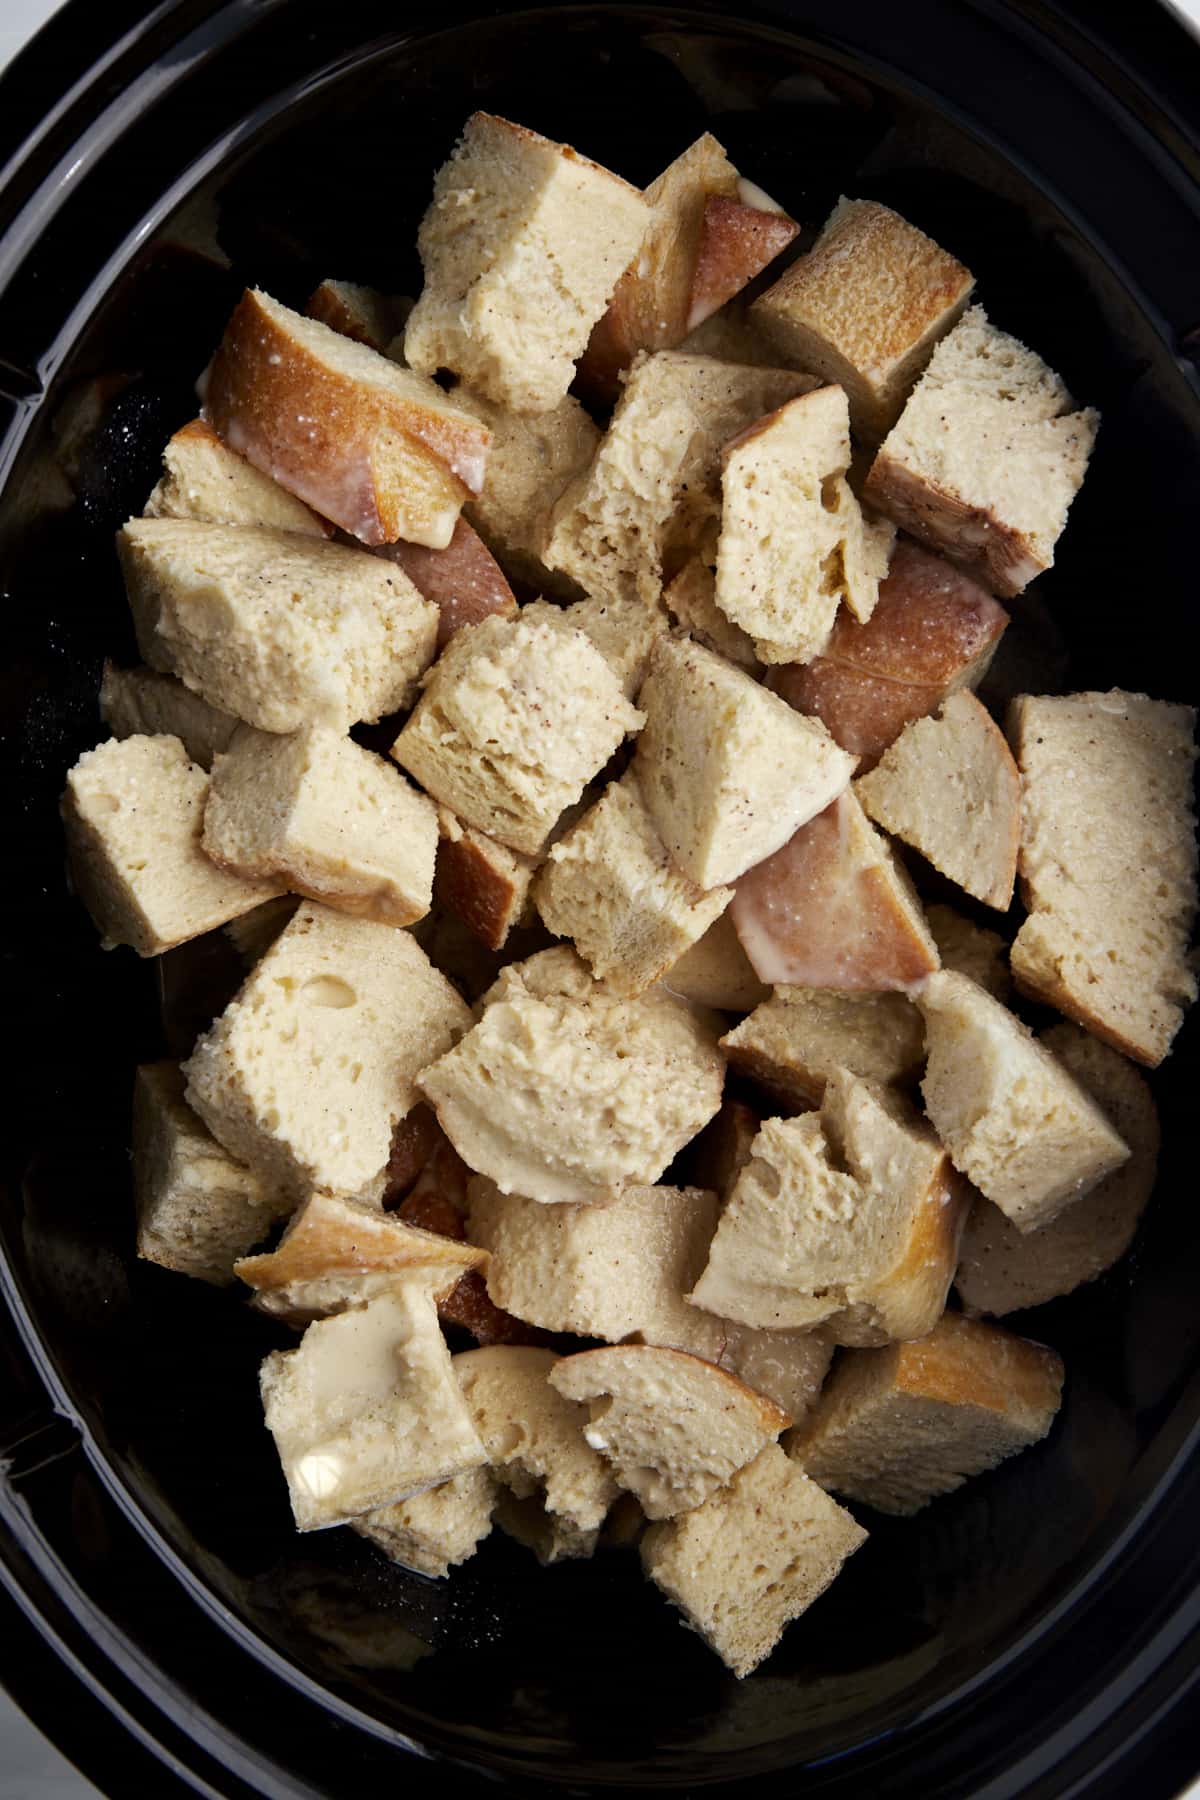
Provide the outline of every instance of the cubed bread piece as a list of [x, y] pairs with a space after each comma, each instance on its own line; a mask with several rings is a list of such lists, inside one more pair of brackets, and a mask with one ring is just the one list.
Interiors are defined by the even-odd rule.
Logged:
[[762, 674], [762, 665], [752, 638], [719, 608], [716, 598], [716, 572], [701, 556], [689, 559], [664, 590], [663, 602], [671, 616], [695, 641], [756, 677]]
[[719, 1108], [725, 1064], [709, 1031], [686, 1003], [658, 988], [631, 1000], [593, 980], [575, 953], [563, 946], [507, 968], [483, 1000], [480, 1021], [455, 1048], [423, 1072], [420, 1090], [434, 1106], [443, 1129], [469, 1166], [492, 1179], [502, 1189], [545, 1202], [608, 1203], [630, 1185], [651, 1183]]
[[488, 1291], [495, 1302], [518, 1317], [549, 1330], [618, 1341], [632, 1337], [686, 1351], [723, 1368], [775, 1402], [794, 1419], [802, 1416], [818, 1395], [832, 1354], [829, 1341], [819, 1333], [751, 1330], [691, 1305], [683, 1297], [702, 1271], [716, 1225], [718, 1205], [714, 1192], [666, 1187], [630, 1188], [609, 1207], [547, 1207], [517, 1195], [504, 1195], [491, 1183], [477, 1177], [470, 1185], [469, 1239], [489, 1251]]
[[1099, 1276], [1126, 1253], [1155, 1183], [1160, 1136], [1156, 1107], [1144, 1078], [1121, 1055], [1073, 1025], [1063, 1023], [1046, 1032], [1044, 1042], [1099, 1105], [1130, 1150], [1130, 1159], [1045, 1227], [1026, 1233], [1019, 1231], [996, 1206], [980, 1197], [974, 1204], [963, 1238], [956, 1287], [964, 1308], [970, 1312], [1001, 1315], [1045, 1303]]
[[120, 669], [106, 659], [103, 670], [99, 701], [101, 715], [115, 738], [123, 739], [133, 736], [174, 736], [182, 742], [190, 760], [204, 770], [210, 769], [215, 755], [226, 748], [241, 723], [234, 715], [215, 708], [171, 676], [143, 667]]
[[833, 385], [799, 396], [747, 428], [724, 447], [722, 481], [723, 503], [717, 552], [715, 598], [720, 610], [751, 637], [760, 660], [770, 664], [806, 663], [824, 650], [842, 601], [858, 619], [870, 619], [887, 562], [874, 557], [875, 540], [866, 532], [860, 508], [844, 477], [850, 462], [849, 418], [844, 390]]
[[643, 716], [627, 701], [608, 663], [585, 635], [541, 619], [489, 619], [457, 635], [436, 663], [417, 707], [391, 750], [394, 758], [459, 818], [514, 849], [536, 856], [563, 810], [580, 797], [588, 781], [603, 767], [628, 732], [639, 729]]
[[569, 147], [490, 114], [477, 112], [470, 117], [451, 157], [435, 174], [433, 201], [422, 219], [417, 240], [426, 282], [406, 326], [403, 351], [412, 367], [430, 374], [447, 368], [496, 402], [522, 412], [541, 413], [553, 408], [566, 394], [589, 335], [646, 232], [652, 214], [638, 190]]
[[842, 385], [849, 395], [855, 434], [877, 443], [893, 424], [938, 341], [960, 317], [975, 283], [969, 271], [903, 217], [875, 201], [840, 198], [810, 253], [798, 259], [754, 305], [751, 316], [787, 359]]
[[726, 910], [695, 944], [664, 974], [663, 984], [668, 990], [700, 1005], [736, 1012], [745, 1012], [769, 998], [772, 990], [756, 976]]
[[543, 921], [556, 936], [570, 938], [594, 974], [618, 994], [637, 995], [653, 984], [726, 908], [733, 890], [721, 887], [704, 892], [672, 863], [640, 794], [635, 773], [631, 770], [618, 782], [610, 783], [599, 801], [552, 848], [534, 886], [534, 900]]
[[139, 1067], [134, 1084], [132, 1138], [133, 1181], [137, 1221], [137, 1255], [147, 1261], [221, 1286], [233, 1281], [235, 1262], [267, 1235], [273, 1223], [289, 1211], [292, 1203], [227, 1154], [184, 1101], [184, 1081], [176, 1063], [161, 1062]]
[[255, 968], [236, 998], [199, 1042], [185, 1067], [188, 1100], [224, 1146], [298, 1196], [314, 1187], [354, 1197], [377, 1199], [384, 1185], [394, 1125], [418, 1102], [413, 1080], [471, 1024], [470, 1010], [449, 982], [433, 967], [411, 935], [306, 902]]
[[463, 822], [447, 807], [437, 808], [439, 837], [433, 887], [437, 899], [459, 916], [479, 940], [491, 950], [500, 951], [525, 912], [537, 863], [535, 859], [514, 851]]
[[648, 1520], [669, 1518], [702, 1504], [757, 1455], [789, 1422], [788, 1415], [735, 1377], [690, 1354], [658, 1346], [628, 1345], [591, 1350], [559, 1360], [550, 1370], [550, 1384], [567, 1399], [588, 1405], [585, 1439], [611, 1467], [619, 1485], [637, 1496]]
[[1019, 870], [1022, 894], [1030, 914], [1013, 944], [1011, 966], [1019, 990], [1058, 1008], [1120, 1051], [1152, 1067], [1162, 1061], [1198, 988], [1188, 948], [1196, 910], [1197, 855], [1192, 797], [1195, 710], [1115, 690], [1060, 698], [1024, 696], [1014, 702], [1008, 727], [1022, 775], [1023, 797]]
[[1055, 546], [1084, 475], [1100, 420], [1095, 410], [1077, 411], [1065, 385], [1034, 352], [990, 324], [980, 306], [972, 307], [935, 350], [928, 367], [880, 449], [865, 486], [863, 498], [905, 530], [958, 563], [999, 596], [1013, 596], [1053, 563]]
[[625, 378], [622, 395], [590, 467], [566, 488], [551, 514], [543, 555], [546, 564], [572, 577], [594, 598], [639, 598], [651, 605], [660, 598], [667, 555], [692, 548], [720, 513], [721, 450], [728, 439], [760, 416], [816, 385], [812, 378], [794, 371], [754, 368], [669, 351], [638, 358]]
[[1002, 1002], [1007, 1002], [1012, 985], [1008, 964], [1008, 945], [999, 934], [976, 924], [949, 906], [938, 904], [927, 908], [926, 920], [935, 941], [943, 967], [969, 977]]
[[820, 1485], [883, 1512], [905, 1516], [1045, 1437], [1059, 1407], [1064, 1367], [1054, 1351], [983, 1323], [948, 1312], [925, 1339], [854, 1352], [843, 1358], [808, 1423], [793, 1434], [788, 1453]]
[[928, 1062], [922, 1088], [927, 1113], [958, 1168], [1024, 1232], [1050, 1222], [1128, 1160], [1130, 1150], [1097, 1105], [1057, 1058], [1004, 1006], [966, 976], [944, 970], [928, 978], [916, 995], [926, 1023]]
[[144, 516], [191, 519], [234, 526], [269, 527], [321, 538], [331, 536], [331, 527], [281, 485], [226, 445], [206, 421], [197, 418], [175, 433], [164, 450], [165, 473], [145, 503]]
[[141, 654], [152, 667], [175, 674], [208, 702], [265, 731], [290, 732], [311, 721], [344, 730], [357, 721], [375, 721], [410, 704], [417, 680], [434, 654], [439, 614], [399, 569], [359, 550], [304, 538], [290, 532], [161, 519], [132, 521], [118, 534], [118, 547]]
[[448, 545], [464, 499], [482, 491], [490, 433], [431, 380], [318, 321], [292, 311], [259, 290], [248, 290], [232, 315], [209, 372], [205, 397], [207, 415], [225, 443], [322, 515], [368, 546], [394, 542], [399, 537], [436, 548]]
[[[609, 1467], [584, 1436], [588, 1417], [584, 1406], [556, 1390], [548, 1379], [558, 1360], [555, 1351], [531, 1347], [493, 1346], [456, 1355], [453, 1371], [486, 1450], [493, 1478], [522, 1502], [538, 1497], [553, 1532], [542, 1561], [591, 1555], [602, 1520], [619, 1491]], [[510, 1516], [503, 1508], [497, 1518], [503, 1528]]]
[[714, 1191], [722, 1203], [727, 1201], [738, 1175], [751, 1159], [752, 1147], [762, 1123], [760, 1115], [744, 1101], [726, 1096], [718, 1114], [687, 1149], [686, 1167], [694, 1185]]
[[305, 308], [306, 315], [335, 331], [383, 353], [403, 327], [412, 303], [403, 298], [386, 295], [369, 286], [337, 280], [323, 280], [310, 296]]
[[969, 1197], [933, 1133], [900, 1096], [838, 1070], [828, 1078], [821, 1114], [765, 1121], [718, 1224], [706, 1268], [689, 1296], [694, 1304], [759, 1329], [823, 1327], [836, 1342], [871, 1344], [926, 1334], [941, 1315], [958, 1260], [958, 1247]]
[[634, 763], [644, 802], [673, 861], [704, 890], [733, 881], [776, 851], [848, 786], [854, 759], [837, 747], [821, 722], [798, 715], [743, 672], [690, 640], [667, 636], [656, 643], [640, 698], [646, 719]]
[[937, 952], [911, 881], [886, 841], [870, 824], [853, 792], [846, 792], [738, 882], [729, 914], [752, 966], [763, 981], [798, 986], [876, 991], [906, 988], [940, 966]]
[[984, 676], [1009, 615], [984, 589], [948, 562], [901, 538], [895, 546], [870, 619], [864, 623], [841, 610], [822, 654], [807, 664], [772, 669], [769, 685], [800, 712], [821, 717], [841, 747], [860, 757], [860, 772], [872, 766], [910, 721], [935, 711], [946, 695], [962, 687], [975, 687]]
[[420, 1284], [401, 1282], [362, 1306], [309, 1325], [297, 1350], [271, 1353], [261, 1366], [260, 1381], [267, 1427], [273, 1435], [287, 1481], [296, 1525], [301, 1532], [335, 1525], [395, 1503], [485, 1464], [487, 1455], [456, 1380], [430, 1292]]
[[830, 1585], [849, 1556], [866, 1540], [867, 1532], [773, 1443], [702, 1506], [678, 1518], [653, 1525], [641, 1540], [641, 1557], [646, 1574], [683, 1613], [683, 1623], [699, 1634], [739, 1678], [746, 1676], [773, 1650], [788, 1623], [805, 1611]]
[[200, 839], [210, 778], [192, 762], [178, 737], [138, 735], [110, 740], [83, 754], [68, 775], [61, 806], [73, 884], [108, 948], [128, 944], [142, 957], [155, 956], [248, 912], [281, 888], [277, 881], [244, 879], [217, 867], [205, 856]]
[[381, 547], [379, 553], [401, 568], [421, 594], [439, 608], [437, 648], [441, 652], [458, 629], [493, 615], [514, 617], [518, 605], [501, 567], [471, 525], [460, 516], [448, 545], [441, 550], [403, 541]]
[[619, 376], [639, 351], [672, 348], [737, 292], [791, 242], [800, 228], [784, 214], [747, 205], [739, 194], [739, 175], [717, 139], [705, 132], [643, 192], [652, 216], [636, 257], [618, 283], [604, 315], [594, 327], [578, 370], [589, 391], [609, 401], [616, 392]]
[[438, 831], [435, 807], [384, 760], [328, 727], [311, 725], [285, 737], [243, 727], [214, 765], [204, 819], [203, 850], [218, 866], [249, 878], [278, 879], [290, 889], [352, 915], [387, 925], [404, 926], [425, 915], [431, 904]]
[[636, 700], [645, 677], [654, 645], [669, 629], [670, 621], [662, 605], [629, 598], [586, 598], [564, 608], [560, 616], [567, 625], [584, 633], [605, 658], [629, 700]]
[[448, 1576], [451, 1567], [468, 1560], [491, 1531], [496, 1489], [489, 1468], [473, 1468], [406, 1500], [351, 1520], [352, 1529], [381, 1549], [393, 1563], [439, 1579]]
[[415, 1286], [424, 1286], [439, 1300], [470, 1270], [486, 1267], [486, 1254], [452, 1238], [418, 1229], [365, 1203], [316, 1192], [296, 1213], [275, 1250], [241, 1259], [235, 1269], [239, 1278], [254, 1290], [258, 1309], [297, 1326], [362, 1305], [396, 1284], [398, 1277]]
[[852, 992], [783, 986], [719, 1041], [731, 1064], [789, 1104], [820, 1105], [829, 1078], [839, 1069], [880, 1084], [914, 1081], [924, 1061], [924, 1028], [920, 1013], [906, 996], [897, 992]]
[[1003, 912], [1012, 902], [1021, 824], [1021, 778], [1003, 735], [977, 697], [966, 689], [947, 697], [937, 715], [909, 723], [875, 768], [855, 783], [856, 796], [874, 822], [921, 853], [934, 867], [975, 898]]

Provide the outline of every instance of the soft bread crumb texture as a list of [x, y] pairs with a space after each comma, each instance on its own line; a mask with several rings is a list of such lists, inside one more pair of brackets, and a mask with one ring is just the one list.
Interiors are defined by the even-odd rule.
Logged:
[[133, 736], [175, 736], [182, 742], [190, 760], [204, 770], [210, 770], [215, 756], [227, 748], [241, 722], [234, 715], [214, 707], [173, 677], [144, 667], [121, 669], [105, 660], [99, 699], [101, 716], [115, 738], [124, 739]]
[[1012, 989], [1008, 960], [1009, 945], [999, 933], [978, 925], [953, 908], [943, 904], [934, 904], [926, 910], [927, 923], [936, 943], [943, 967], [969, 977], [999, 1001], [1007, 1003]]
[[906, 995], [895, 992], [853, 992], [783, 985], [719, 1041], [731, 1064], [787, 1103], [803, 1106], [820, 1104], [828, 1079], [839, 1069], [881, 1084], [902, 1084], [915, 1080], [924, 1062], [924, 1027], [920, 1013]]
[[762, 665], [752, 638], [726, 615], [716, 603], [716, 571], [699, 555], [689, 559], [663, 591], [663, 603], [672, 619], [698, 643], [755, 677], [761, 677]]
[[413, 1497], [354, 1518], [349, 1522], [355, 1531], [382, 1550], [389, 1559], [401, 1566], [434, 1578], [447, 1578], [452, 1567], [469, 1559], [490, 1532], [496, 1492], [489, 1468], [472, 1468]]
[[330, 537], [332, 528], [285, 488], [226, 445], [206, 421], [197, 418], [174, 434], [164, 450], [164, 475], [150, 495], [143, 510], [146, 517], [192, 519], [233, 526], [268, 527], [320, 538]]

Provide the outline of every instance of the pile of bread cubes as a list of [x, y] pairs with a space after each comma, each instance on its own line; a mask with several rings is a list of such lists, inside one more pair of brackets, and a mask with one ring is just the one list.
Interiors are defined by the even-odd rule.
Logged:
[[[260, 1389], [300, 1530], [348, 1524], [406, 1568], [442, 1578], [497, 1525], [548, 1562], [636, 1542], [646, 1573], [739, 1677], [754, 1669], [866, 1538], [858, 1507], [908, 1515], [1047, 1434], [1061, 1399], [1059, 1356], [989, 1321], [1090, 1281], [1126, 1251], [1154, 1180], [1158, 1125], [1141, 1065], [1160, 1063], [1197, 988], [1186, 949], [1195, 906], [1191, 711], [1134, 693], [1020, 694], [998, 723], [975, 695], [1019, 593], [1051, 564], [1099, 424], [1043, 361], [986, 317], [967, 269], [910, 223], [874, 200], [842, 199], [813, 240], [704, 135], [643, 192], [568, 147], [478, 113], [440, 171], [418, 237], [425, 287], [414, 303], [328, 280], [302, 312], [247, 291], [203, 380], [203, 414], [167, 444], [163, 479], [117, 543], [144, 667], [105, 670], [101, 709], [112, 734], [71, 769], [62, 806], [74, 885], [106, 941], [147, 957], [224, 928], [245, 960], [245, 984], [184, 1060], [138, 1070], [132, 1125], [140, 1255], [213, 1284], [239, 1280], [299, 1341], [266, 1357]], [[1066, 1016], [1037, 1036], [1010, 1007], [1013, 993]]]

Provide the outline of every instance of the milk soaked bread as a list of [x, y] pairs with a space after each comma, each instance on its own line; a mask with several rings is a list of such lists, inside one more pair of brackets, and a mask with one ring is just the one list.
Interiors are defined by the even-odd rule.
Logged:
[[434, 1578], [447, 1578], [452, 1567], [468, 1559], [491, 1530], [496, 1488], [488, 1467], [471, 1468], [441, 1484], [407, 1499], [351, 1519], [351, 1528], [378, 1547], [392, 1562]]
[[786, 1102], [801, 1106], [820, 1105], [829, 1078], [840, 1069], [880, 1084], [905, 1084], [915, 1079], [924, 1062], [924, 1027], [919, 1011], [905, 995], [897, 992], [854, 992], [783, 985], [719, 1041], [732, 1066], [740, 1070]]
[[281, 485], [229, 447], [204, 419], [195, 419], [173, 434], [164, 451], [164, 474], [148, 498], [143, 512], [146, 517], [194, 519], [224, 525], [275, 528], [320, 538], [330, 537], [333, 528]]
[[663, 592], [663, 603], [671, 618], [697, 642], [757, 678], [762, 677], [763, 667], [752, 637], [721, 610], [716, 600], [716, 573], [702, 555], [691, 556]]
[[1013, 987], [1008, 962], [1008, 944], [999, 933], [981, 926], [946, 904], [934, 904], [927, 909], [926, 919], [940, 956], [943, 967], [967, 976], [1002, 1002], [1007, 1003]]
[[234, 716], [211, 705], [176, 679], [145, 667], [119, 668], [106, 659], [103, 669], [99, 701], [101, 715], [115, 739], [124, 739], [133, 736], [174, 736], [181, 741], [191, 761], [207, 772], [215, 756], [227, 747], [241, 722]]

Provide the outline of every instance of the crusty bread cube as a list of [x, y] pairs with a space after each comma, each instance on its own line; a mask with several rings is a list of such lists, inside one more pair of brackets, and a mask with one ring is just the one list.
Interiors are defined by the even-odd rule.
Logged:
[[361, 1202], [316, 1192], [297, 1211], [274, 1251], [241, 1259], [236, 1266], [236, 1276], [254, 1290], [257, 1309], [297, 1326], [359, 1306], [395, 1285], [398, 1276], [416, 1286], [424, 1286], [440, 1301], [467, 1272], [486, 1266], [487, 1254], [448, 1237], [421, 1229]]
[[501, 950], [526, 910], [537, 860], [510, 849], [471, 826], [465, 825], [448, 807], [437, 808], [439, 838], [433, 887], [437, 900], [458, 915], [480, 941], [491, 950]]
[[164, 450], [165, 473], [145, 503], [144, 516], [192, 519], [234, 526], [269, 527], [322, 538], [330, 536], [332, 528], [281, 485], [226, 445], [206, 421], [197, 418], [175, 433]]
[[228, 445], [322, 515], [367, 545], [390, 543], [401, 537], [439, 549], [448, 545], [464, 499], [482, 491], [490, 434], [480, 421], [464, 411], [432, 381], [321, 323], [288, 309], [260, 290], [248, 290], [232, 315], [209, 372], [204, 403], [209, 420]]
[[1010, 711], [1009, 732], [1022, 774], [1023, 796], [1019, 875], [1029, 916], [1019, 932], [1010, 957], [1019, 990], [1060, 1010], [1125, 1054], [1154, 1067], [1164, 1058], [1198, 987], [1188, 948], [1196, 909], [1196, 846], [1192, 794], [1195, 710], [1117, 690], [1062, 697], [1021, 696]]
[[875, 201], [840, 198], [811, 251], [796, 261], [752, 307], [752, 318], [788, 360], [842, 385], [849, 395], [855, 434], [877, 443], [893, 424], [938, 341], [960, 317], [975, 283], [969, 271], [903, 217]]
[[907, 1516], [1046, 1436], [1059, 1407], [1063, 1366], [1054, 1351], [985, 1324], [949, 1312], [923, 1340], [852, 1352], [842, 1360], [810, 1420], [793, 1434], [788, 1452], [816, 1482], [885, 1513]]
[[636, 1495], [648, 1520], [669, 1518], [702, 1504], [757, 1455], [790, 1422], [786, 1413], [735, 1377], [690, 1354], [658, 1346], [628, 1345], [591, 1350], [561, 1359], [550, 1368], [549, 1383], [565, 1398], [588, 1405], [587, 1442], [605, 1458], [621, 1487]]
[[862, 624], [843, 608], [821, 655], [808, 663], [772, 669], [769, 685], [799, 711], [820, 717], [840, 745], [860, 758], [860, 773], [873, 765], [909, 722], [934, 711], [948, 693], [980, 683], [1009, 619], [1005, 611], [983, 588], [945, 560], [902, 538], [896, 544], [870, 620]]
[[327, 278], [319, 284], [306, 303], [305, 314], [335, 331], [383, 353], [403, 327], [412, 303], [406, 299], [386, 295], [369, 286]]
[[512, 617], [517, 614], [517, 602], [501, 568], [472, 526], [460, 516], [448, 545], [440, 550], [402, 541], [380, 548], [380, 553], [401, 568], [421, 594], [439, 608], [437, 649], [440, 653], [458, 629], [493, 615]]
[[925, 1018], [928, 1061], [922, 1088], [927, 1113], [957, 1167], [1024, 1232], [1045, 1225], [1129, 1159], [1129, 1148], [1087, 1092], [1016, 1016], [966, 976], [944, 970], [930, 977], [917, 992], [916, 998]]
[[911, 722], [885, 753], [876, 767], [854, 784], [857, 798], [874, 822], [921, 853], [929, 863], [975, 898], [1003, 912], [1012, 902], [1021, 824], [1021, 779], [1004, 736], [974, 694], [964, 689], [947, 697], [937, 715]]
[[806, 1478], [777, 1445], [771, 1444], [700, 1508], [652, 1526], [640, 1542], [644, 1571], [682, 1612], [684, 1624], [701, 1635], [739, 1679], [751, 1673], [775, 1647], [786, 1625], [806, 1610], [832, 1582], [849, 1556], [866, 1540], [867, 1532], [814, 1482]]
[[405, 1500], [350, 1520], [352, 1528], [401, 1566], [435, 1578], [445, 1578], [452, 1567], [468, 1559], [491, 1531], [496, 1489], [489, 1468], [472, 1468], [444, 1483]]
[[108, 741], [83, 754], [68, 775], [61, 806], [73, 883], [108, 948], [127, 944], [143, 957], [155, 956], [252, 910], [283, 885], [271, 880], [247, 880], [217, 867], [202, 852], [201, 833], [210, 778], [192, 762], [177, 737], [137, 735]]
[[755, 183], [739, 178], [736, 194], [712, 193], [705, 200], [697, 255], [695, 262], [687, 329], [691, 334], [736, 296], [793, 242], [801, 228]]
[[948, 905], [936, 904], [927, 909], [926, 920], [937, 947], [943, 967], [968, 976], [1000, 1001], [1007, 1003], [1012, 987], [1008, 964], [1008, 945], [998, 933], [977, 925]]
[[673, 619], [697, 642], [756, 677], [762, 674], [762, 665], [752, 638], [719, 608], [716, 598], [716, 571], [700, 555], [690, 558], [663, 591], [663, 603]]
[[1130, 1149], [1130, 1159], [1044, 1227], [1024, 1234], [993, 1204], [978, 1197], [964, 1231], [955, 1286], [966, 1311], [1000, 1315], [1042, 1304], [1096, 1278], [1125, 1254], [1155, 1184], [1160, 1136], [1156, 1107], [1144, 1078], [1118, 1053], [1072, 1024], [1063, 1023], [1046, 1032], [1043, 1042], [1095, 1100]]
[[[551, 1385], [549, 1377], [558, 1360], [554, 1351], [531, 1347], [493, 1346], [459, 1354], [453, 1361], [454, 1373], [486, 1451], [494, 1480], [520, 1501], [539, 1500], [546, 1530], [520, 1533], [546, 1562], [591, 1555], [601, 1523], [618, 1490], [609, 1466], [585, 1438], [586, 1408]], [[497, 1516], [502, 1528], [508, 1529], [517, 1514], [502, 1506]]]
[[161, 519], [130, 521], [118, 535], [118, 547], [141, 654], [152, 667], [177, 675], [210, 704], [266, 731], [290, 732], [311, 721], [344, 730], [357, 721], [374, 721], [409, 704], [417, 681], [434, 654], [438, 609], [422, 597], [401, 570], [359, 550], [308, 539], [291, 532]]
[[251, 973], [239, 994], [198, 1043], [185, 1067], [188, 1100], [224, 1146], [298, 1196], [315, 1187], [334, 1193], [374, 1200], [383, 1189], [394, 1125], [419, 1099], [412, 1082], [471, 1023], [470, 1009], [408, 933], [347, 916], [307, 901]]
[[121, 669], [105, 660], [99, 699], [100, 713], [115, 738], [124, 739], [135, 735], [176, 737], [182, 742], [190, 760], [204, 770], [210, 769], [215, 755], [226, 748], [241, 723], [236, 717], [213, 706], [171, 676], [143, 667]]
[[507, 967], [483, 1000], [479, 1024], [419, 1078], [422, 1093], [434, 1106], [443, 1129], [469, 1166], [494, 1180], [501, 1189], [545, 1202], [608, 1203], [630, 1185], [655, 1182], [675, 1155], [718, 1110], [725, 1065], [711, 1034], [686, 1003], [658, 988], [631, 1000], [594, 981], [575, 953], [563, 946]]
[[899, 1095], [838, 1070], [829, 1077], [820, 1114], [765, 1121], [718, 1224], [706, 1267], [689, 1296], [693, 1304], [761, 1329], [823, 1327], [836, 1343], [871, 1344], [924, 1335], [939, 1319], [952, 1281], [969, 1196], [933, 1133]]
[[704, 890], [732, 881], [788, 843], [796, 831], [847, 787], [854, 759], [837, 747], [822, 724], [794, 712], [740, 670], [690, 640], [664, 636], [655, 645], [648, 674], [639, 697], [646, 719], [634, 762], [644, 802], [672, 859]]
[[570, 938], [594, 974], [618, 994], [637, 995], [653, 984], [726, 908], [733, 890], [721, 887], [705, 892], [673, 865], [640, 793], [635, 773], [631, 769], [619, 782], [610, 783], [597, 803], [551, 849], [534, 887], [534, 901], [545, 924], [556, 936]]
[[700, 1005], [735, 1012], [745, 1012], [769, 998], [771, 990], [754, 972], [726, 909], [705, 933], [664, 975], [663, 984], [668, 990]]
[[739, 880], [729, 913], [752, 966], [763, 981], [797, 986], [877, 991], [907, 987], [939, 967], [937, 952], [912, 884], [885, 839], [871, 826], [853, 792], [847, 791], [797, 831], [785, 845]]
[[972, 307], [936, 349], [928, 367], [876, 457], [864, 489], [863, 500], [954, 561], [1002, 597], [1017, 594], [1053, 563], [1055, 546], [1084, 475], [1100, 420], [1095, 410], [1077, 411], [1064, 384], [1035, 353], [990, 324], [981, 307]]
[[754, 368], [667, 351], [637, 358], [626, 377], [620, 400], [589, 468], [566, 487], [551, 514], [543, 555], [546, 564], [574, 578], [592, 598], [639, 598], [651, 605], [660, 598], [667, 555], [692, 548], [719, 515], [721, 451], [728, 439], [763, 414], [817, 385], [812, 378], [794, 371]]
[[906, 995], [896, 992], [853, 992], [784, 986], [719, 1041], [732, 1066], [747, 1074], [785, 1102], [800, 1105], [820, 1105], [829, 1078], [840, 1068], [879, 1084], [905, 1083], [916, 1078], [924, 1060], [924, 1029], [921, 1015]]
[[137, 1222], [137, 1255], [146, 1260], [220, 1286], [233, 1281], [235, 1262], [267, 1235], [273, 1223], [289, 1211], [292, 1202], [226, 1153], [184, 1101], [184, 1080], [175, 1063], [160, 1062], [139, 1067], [134, 1084], [132, 1136], [133, 1179]]
[[287, 1481], [296, 1525], [301, 1532], [336, 1525], [421, 1492], [487, 1462], [486, 1454], [458, 1385], [438, 1322], [433, 1297], [424, 1286], [398, 1279], [396, 1285], [361, 1306], [309, 1325], [297, 1350], [270, 1353], [261, 1366], [260, 1383], [267, 1427], [274, 1437]]
[[253, 879], [277, 878], [291, 890], [358, 917], [402, 927], [423, 916], [430, 908], [438, 831], [435, 807], [384, 760], [328, 727], [312, 725], [284, 737], [243, 727], [214, 764], [204, 818], [203, 850], [220, 867]]
[[844, 477], [850, 462], [849, 418], [844, 390], [832, 385], [798, 397], [745, 429], [724, 447], [722, 480], [723, 502], [716, 566], [715, 600], [721, 611], [752, 638], [759, 658], [769, 664], [806, 663], [825, 649], [841, 602], [860, 620], [869, 619], [877, 600], [879, 580], [886, 572], [888, 556], [876, 557], [876, 540], [867, 532], [859, 505]]
[[588, 781], [603, 767], [627, 733], [640, 727], [643, 716], [628, 702], [608, 664], [585, 634], [541, 618], [489, 619], [457, 635], [435, 665], [420, 702], [392, 748], [391, 755], [435, 797], [462, 819], [515, 850], [536, 855], [565, 808], [580, 798]]

